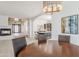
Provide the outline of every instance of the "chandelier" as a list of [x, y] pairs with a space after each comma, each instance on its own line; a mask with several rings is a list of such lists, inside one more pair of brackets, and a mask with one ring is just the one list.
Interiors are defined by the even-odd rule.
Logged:
[[61, 1], [43, 1], [43, 11], [44, 13], [48, 13], [59, 12], [62, 10]]

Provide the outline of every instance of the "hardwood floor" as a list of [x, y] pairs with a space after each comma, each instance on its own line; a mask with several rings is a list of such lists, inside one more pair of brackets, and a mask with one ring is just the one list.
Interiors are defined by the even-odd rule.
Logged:
[[49, 40], [45, 43], [41, 43], [39, 44], [36, 42], [28, 46], [21, 51], [18, 55], [18, 57], [62, 57], [60, 56], [65, 57], [74, 57], [79, 56], [79, 46], [74, 45], [72, 44], [66, 43], [62, 43], [62, 41], [59, 45], [58, 41], [50, 40]]

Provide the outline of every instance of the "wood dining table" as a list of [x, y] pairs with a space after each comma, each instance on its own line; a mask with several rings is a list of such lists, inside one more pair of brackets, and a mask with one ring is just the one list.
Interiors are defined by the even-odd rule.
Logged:
[[59, 42], [55, 40], [47, 40], [47, 42], [42, 43], [38, 43], [38, 41], [35, 42], [27, 46], [19, 52], [18, 57], [74, 57], [79, 56], [79, 46], [74, 45], [70, 43], [60, 42]]

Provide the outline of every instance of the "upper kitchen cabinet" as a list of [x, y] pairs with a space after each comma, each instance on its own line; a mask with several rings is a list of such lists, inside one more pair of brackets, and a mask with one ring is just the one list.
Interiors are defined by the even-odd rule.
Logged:
[[9, 17], [8, 19], [8, 23], [9, 25], [14, 24], [23, 24], [25, 21], [25, 19], [24, 19], [12, 18]]

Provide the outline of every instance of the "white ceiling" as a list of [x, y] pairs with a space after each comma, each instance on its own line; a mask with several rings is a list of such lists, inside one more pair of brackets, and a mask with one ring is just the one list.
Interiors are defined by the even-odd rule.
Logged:
[[0, 15], [3, 15], [17, 17], [27, 17], [25, 18], [33, 17], [39, 14], [40, 12], [41, 14], [42, 8], [42, 2], [38, 1], [0, 1]]
[[[25, 18], [29, 18], [37, 16], [39, 16], [42, 11], [42, 6], [43, 8], [42, 1], [0, 1], [0, 15], [9, 16], [14, 17]], [[73, 2], [69, 1], [67, 2], [62, 2], [64, 12], [65, 11], [69, 11], [70, 6], [71, 7], [73, 8], [71, 9], [76, 9], [77, 8], [78, 10], [79, 6], [79, 2], [77, 1], [73, 1], [75, 2], [71, 1]], [[69, 7], [69, 8], [65, 8], [68, 7]], [[73, 11], [74, 11], [75, 10], [73, 10]], [[63, 12], [63, 11], [62, 10], [62, 12]]]

